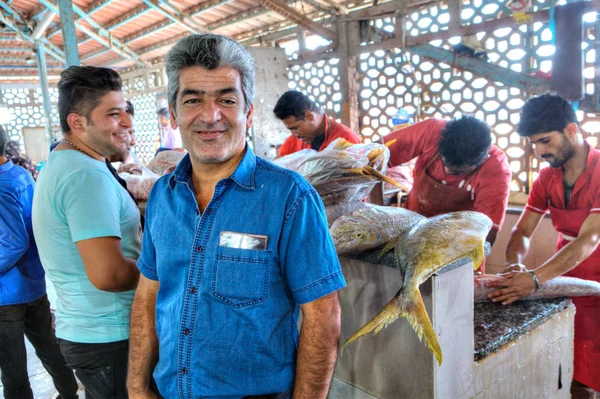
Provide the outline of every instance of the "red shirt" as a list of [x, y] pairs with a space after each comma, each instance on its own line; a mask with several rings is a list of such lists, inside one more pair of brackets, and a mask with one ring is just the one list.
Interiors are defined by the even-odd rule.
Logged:
[[[330, 143], [339, 138], [343, 138], [349, 142], [355, 144], [359, 144], [361, 141], [357, 135], [349, 128], [332, 119], [325, 117], [326, 124], [325, 129], [325, 139], [318, 151], [320, 151], [326, 148]], [[312, 149], [311, 145], [306, 143], [292, 135], [288, 137], [279, 150], [279, 156], [284, 156], [306, 149]], [[328, 123], [332, 124], [331, 130], [328, 134]]]
[[[472, 176], [471, 183], [474, 196], [474, 210], [485, 214], [492, 220], [494, 229], [499, 230], [503, 223], [508, 202], [511, 178], [511, 172], [505, 153], [497, 147], [492, 145], [489, 152], [489, 158], [471, 175], [447, 175], [444, 170], [444, 166], [439, 156], [427, 169], [426, 174], [437, 182], [453, 187], [458, 187], [465, 178]], [[390, 148], [390, 167], [405, 163], [418, 156], [413, 173], [416, 177], [418, 171], [426, 167], [427, 163], [438, 153], [438, 146], [442, 131], [448, 121], [436, 119], [428, 119], [390, 134], [383, 138], [385, 142], [395, 139], [397, 140]]]
[[549, 206], [557, 208], [571, 210], [588, 207], [592, 207], [590, 213], [600, 213], [600, 150], [592, 149], [586, 142], [585, 146], [589, 149], [587, 163], [585, 171], [581, 174], [575, 183], [571, 197], [565, 209], [565, 203], [563, 181], [563, 171], [562, 167], [557, 168], [547, 167], [541, 170], [539, 176], [534, 182], [528, 198], [527, 210], [541, 214], [547, 213]]

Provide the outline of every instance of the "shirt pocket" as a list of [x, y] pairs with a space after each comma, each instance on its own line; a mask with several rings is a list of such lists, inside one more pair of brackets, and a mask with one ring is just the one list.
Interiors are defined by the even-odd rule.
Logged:
[[239, 308], [254, 305], [265, 301], [267, 297], [271, 252], [267, 250], [255, 250], [224, 247], [218, 246], [212, 282], [212, 295], [234, 307]]

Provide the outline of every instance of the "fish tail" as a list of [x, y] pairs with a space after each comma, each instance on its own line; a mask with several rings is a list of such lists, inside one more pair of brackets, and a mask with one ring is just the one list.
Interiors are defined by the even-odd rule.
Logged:
[[369, 166], [364, 166], [363, 169], [364, 174], [372, 176], [395, 186], [399, 188], [406, 193], [410, 191], [405, 187], [391, 178], [383, 174], [377, 170]]
[[411, 292], [403, 289], [387, 304], [385, 308], [368, 323], [346, 340], [342, 346], [342, 350], [348, 345], [363, 336], [373, 331], [376, 334], [400, 317], [406, 318], [416, 333], [420, 341], [424, 343], [435, 356], [441, 366], [442, 360], [442, 354], [441, 349], [418, 288], [414, 288]]
[[483, 261], [485, 256], [484, 245], [484, 240], [481, 240], [481, 241], [477, 247], [472, 251], [470, 255], [469, 255], [471, 259], [475, 269], [479, 268]]

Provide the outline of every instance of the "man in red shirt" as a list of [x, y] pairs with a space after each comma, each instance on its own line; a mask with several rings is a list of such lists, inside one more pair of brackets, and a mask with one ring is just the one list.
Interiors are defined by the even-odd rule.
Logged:
[[400, 165], [418, 157], [413, 172], [414, 182], [407, 201], [407, 208], [428, 217], [455, 211], [471, 210], [480, 212], [490, 217], [494, 225], [487, 238], [492, 245], [504, 220], [508, 199], [511, 174], [506, 156], [503, 151], [491, 144], [491, 131], [488, 125], [475, 118], [466, 116], [449, 121], [436, 119], [429, 119], [392, 133], [384, 138], [385, 142], [396, 140], [390, 147], [390, 166]]
[[[529, 99], [524, 105], [517, 131], [534, 145], [538, 155], [549, 163], [551, 167], [543, 168], [533, 184], [526, 207], [511, 235], [507, 248], [507, 281], [494, 285], [500, 289], [489, 295], [494, 301], [509, 304], [530, 294], [550, 279], [563, 275], [600, 282], [600, 162], [600, 151], [590, 147], [580, 134], [576, 115], [571, 105], [564, 99], [556, 95], [546, 94]], [[571, 394], [574, 399], [595, 397], [594, 391], [600, 390], [600, 297], [580, 297], [571, 299], [576, 306], [575, 325], [575, 339], [574, 378], [571, 388]], [[521, 263], [528, 251], [530, 238], [544, 215], [549, 210], [554, 229], [560, 233], [556, 247], [556, 254], [535, 270], [529, 270]]]
[[277, 118], [283, 121], [284, 125], [290, 130], [292, 134], [283, 144], [279, 150], [279, 156], [285, 156], [304, 149], [312, 149], [320, 151], [326, 148], [330, 143], [339, 138], [343, 138], [352, 143], [357, 144], [361, 142], [358, 136], [349, 128], [337, 122], [323, 113], [321, 109], [307, 96], [297, 91], [291, 90], [283, 94], [279, 99], [274, 109], [274, 112]]

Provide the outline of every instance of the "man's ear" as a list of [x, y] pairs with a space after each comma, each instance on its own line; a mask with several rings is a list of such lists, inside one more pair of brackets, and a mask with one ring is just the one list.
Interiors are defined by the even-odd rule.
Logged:
[[251, 105], [247, 113], [246, 118], [247, 118], [246, 123], [246, 128], [249, 129], [253, 124], [253, 112], [254, 110], [253, 105]]
[[67, 122], [72, 133], [79, 133], [84, 132], [87, 124], [87, 120], [84, 116], [74, 113], [70, 113], [67, 117]]
[[168, 107], [169, 111], [169, 116], [170, 114], [169, 122], [171, 126], [172, 129], [177, 129], [178, 127], [176, 117], [175, 110], [170, 103]]
[[566, 136], [570, 139], [574, 139], [576, 136], [579, 130], [579, 128], [577, 124], [573, 122], [572, 122], [567, 125], [563, 131]]
[[311, 111], [306, 111], [304, 114], [304, 118], [307, 122], [312, 123], [315, 119], [315, 114]]

